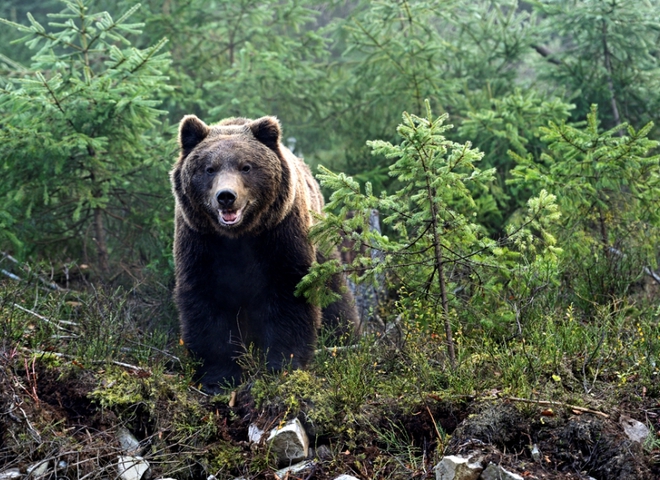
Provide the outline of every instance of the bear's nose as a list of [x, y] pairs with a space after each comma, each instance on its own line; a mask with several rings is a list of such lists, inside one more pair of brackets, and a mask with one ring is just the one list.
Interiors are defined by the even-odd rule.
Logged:
[[220, 207], [224, 209], [228, 208], [232, 206], [237, 197], [236, 193], [230, 189], [224, 189], [216, 192], [216, 199]]

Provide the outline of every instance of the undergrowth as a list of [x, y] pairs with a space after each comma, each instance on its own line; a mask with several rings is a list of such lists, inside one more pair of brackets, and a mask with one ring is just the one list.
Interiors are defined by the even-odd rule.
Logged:
[[[347, 345], [335, 346], [322, 339], [310, 369], [268, 372], [259, 353], [247, 348], [241, 363], [246, 369], [246, 382], [234, 393], [207, 398], [191, 380], [194, 366], [179, 343], [174, 316], [153, 319], [153, 311], [168, 312], [168, 307], [153, 308], [157, 299], [143, 297], [139, 289], [52, 290], [37, 278], [31, 282], [6, 279], [0, 283], [0, 402], [5, 433], [0, 444], [0, 469], [28, 466], [46, 458], [59, 461], [69, 476], [99, 478], [117, 473], [117, 456], [122, 454], [117, 438], [120, 427], [128, 428], [140, 442], [140, 452], [157, 475], [191, 478], [212, 474], [222, 478], [270, 476], [279, 464], [266, 445], [247, 442], [247, 428], [251, 422], [266, 430], [297, 416], [305, 425], [313, 448], [331, 451], [323, 460], [327, 471], [345, 469], [373, 478], [424, 478], [446, 450], [454, 429], [475, 403], [527, 399], [608, 412], [623, 403], [642, 405], [660, 401], [660, 310], [654, 305], [655, 287], [639, 288], [634, 296], [622, 297], [584, 309], [547, 298], [532, 308], [507, 330], [489, 328], [483, 324], [455, 326], [456, 366], [450, 367], [441, 335], [415, 321], [416, 312], [398, 309], [395, 304], [383, 310], [389, 328], [372, 332]], [[653, 434], [647, 442], [647, 451], [655, 452], [657, 440]], [[648, 424], [655, 432], [659, 427], [651, 417]]]

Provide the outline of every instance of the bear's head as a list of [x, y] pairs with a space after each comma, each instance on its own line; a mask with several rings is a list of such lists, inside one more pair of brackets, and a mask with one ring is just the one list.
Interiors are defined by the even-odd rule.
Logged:
[[233, 238], [268, 227], [279, 222], [290, 208], [292, 202], [295, 171], [282, 153], [280, 124], [275, 117], [265, 117], [255, 120], [240, 118], [227, 119], [215, 125], [207, 125], [195, 115], [187, 115], [181, 121], [179, 131], [180, 156], [171, 174], [174, 193], [177, 199], [177, 209], [191, 228], [198, 231], [213, 231]]

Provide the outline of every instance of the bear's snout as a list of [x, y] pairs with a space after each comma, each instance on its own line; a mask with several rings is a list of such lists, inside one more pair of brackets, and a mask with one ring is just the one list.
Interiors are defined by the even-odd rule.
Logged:
[[216, 200], [221, 209], [227, 209], [231, 208], [235, 201], [237, 197], [236, 191], [227, 188], [221, 190], [216, 193]]
[[248, 197], [249, 192], [246, 188], [239, 176], [231, 173], [227, 173], [216, 176], [212, 190], [212, 207], [215, 211], [219, 224], [223, 227], [237, 228], [242, 222], [244, 213], [246, 208], [250, 202]]

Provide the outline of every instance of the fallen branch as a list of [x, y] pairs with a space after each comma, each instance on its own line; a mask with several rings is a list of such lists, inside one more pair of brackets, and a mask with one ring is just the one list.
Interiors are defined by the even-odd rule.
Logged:
[[[151, 375], [151, 372], [147, 369], [141, 367], [126, 363], [114, 360], [83, 360], [87, 363], [90, 363], [96, 365], [112, 364], [118, 366], [136, 371], [137, 372], [143, 372], [147, 373]], [[76, 360], [75, 356], [58, 352], [47, 352], [39, 350], [31, 350], [31, 353], [39, 355], [50, 355], [55, 356], [59, 358], [63, 358], [72, 360]]]
[[16, 275], [4, 269], [0, 269], [0, 272], [3, 274], [16, 281], [21, 281], [22, 279]]
[[[14, 303], [13, 302], [13, 306], [23, 311], [32, 315], [48, 324], [52, 325], [56, 328], [65, 332], [70, 333], [67, 329], [63, 327], [56, 322], [49, 319], [41, 315], [18, 304]], [[71, 324], [74, 322], [66, 322]], [[75, 325], [77, 324], [72, 324]]]
[[[60, 291], [66, 291], [66, 289], [61, 288], [59, 285], [40, 276], [35, 274], [36, 278], [44, 284], [49, 288], [53, 290]], [[10, 255], [4, 252], [0, 252], [3, 258], [8, 260], [12, 262], [17, 265], [20, 265], [20, 262]], [[19, 281], [23, 280], [20, 277], [6, 270], [2, 269], [0, 272], [15, 280]]]
[[517, 397], [503, 397], [503, 399], [514, 402], [518, 402], [536, 404], [544, 406], [558, 406], [574, 410], [585, 413], [588, 413], [604, 417], [609, 419], [611, 417], [609, 415], [599, 411], [587, 408], [555, 401], [534, 400], [521, 398]]

